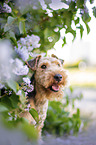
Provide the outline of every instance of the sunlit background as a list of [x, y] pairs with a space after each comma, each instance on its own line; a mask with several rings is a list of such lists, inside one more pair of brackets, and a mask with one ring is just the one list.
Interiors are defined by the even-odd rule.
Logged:
[[[96, 87], [96, 30], [95, 28], [96, 24], [96, 20], [92, 15], [92, 9], [91, 9], [93, 5], [90, 5], [88, 1], [87, 4], [87, 5], [89, 9], [89, 13], [91, 17], [91, 21], [89, 22], [90, 32], [87, 36], [87, 33], [86, 26], [84, 27], [84, 31], [82, 39], [80, 38], [80, 34], [79, 32], [80, 30], [77, 31], [77, 36], [73, 42], [72, 43], [73, 37], [72, 33], [66, 34], [64, 29], [61, 30], [61, 38], [64, 37], [64, 35], [66, 35], [66, 38], [67, 44], [64, 45], [64, 47], [62, 47], [63, 41], [62, 39], [59, 40], [55, 45], [54, 49], [48, 51], [48, 55], [54, 54], [60, 58], [64, 59], [65, 61], [65, 67], [69, 70], [70, 80], [71, 85], [80, 86]], [[72, 28], [74, 28], [74, 24], [72, 22]], [[96, 5], [96, 1], [95, 0], [94, 5]], [[70, 69], [67, 68], [71, 67], [70, 68]], [[55, 7], [56, 9], [56, 4]], [[58, 10], [58, 5], [57, 8]], [[82, 20], [81, 21], [83, 24]]]

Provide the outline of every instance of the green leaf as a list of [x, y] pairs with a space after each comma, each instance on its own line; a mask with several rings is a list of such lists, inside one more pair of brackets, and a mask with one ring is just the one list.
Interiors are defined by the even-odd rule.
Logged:
[[19, 98], [16, 94], [12, 94], [14, 95], [11, 95], [10, 99], [13, 107], [16, 108], [18, 108]]
[[84, 29], [82, 25], [80, 23], [80, 33], [82, 39]]
[[74, 90], [73, 89], [71, 85], [70, 88], [71, 93], [73, 93]]
[[25, 34], [26, 33], [25, 26], [25, 21], [23, 20], [22, 19], [19, 23], [19, 28], [20, 34]]
[[71, 2], [69, 5], [69, 10], [75, 11], [75, 9], [76, 3], [72, 1]]
[[94, 0], [90, 0], [90, 4], [93, 4], [94, 2]]
[[15, 33], [14, 32], [10, 30], [9, 33], [10, 38], [12, 38], [16, 40]]
[[76, 0], [77, 9], [78, 8], [82, 8], [84, 3], [84, 0]]
[[21, 128], [23, 132], [27, 135], [30, 140], [35, 141], [37, 140], [38, 136], [37, 130], [36, 130], [34, 126], [29, 124], [30, 123], [24, 122], [22, 122]]
[[7, 84], [15, 93], [19, 90], [19, 86], [18, 83], [12, 80], [8, 80], [7, 83]]
[[0, 102], [0, 112], [5, 112], [10, 110], [4, 105], [4, 104]]
[[[18, 19], [10, 16], [9, 16], [7, 20], [7, 22], [4, 27], [4, 32], [6, 32], [12, 29], [12, 27], [13, 29], [16, 22], [16, 19]], [[13, 26], [13, 24], [14, 24], [14, 25]]]
[[82, 25], [80, 23], [80, 26], [76, 28], [80, 29], [80, 35], [82, 39], [84, 29]]
[[16, 47], [18, 47], [16, 39], [15, 34], [14, 32], [10, 30], [8, 34], [10, 38]]
[[66, 26], [70, 28], [71, 26], [72, 21], [73, 17], [73, 15], [72, 11], [68, 11], [66, 9], [63, 13], [63, 20], [65, 25], [68, 25]]
[[39, 121], [39, 116], [37, 111], [33, 108], [29, 110], [29, 112], [38, 124]]
[[76, 20], [74, 20], [75, 24], [75, 25], [79, 23], [80, 18], [78, 16]]
[[90, 31], [90, 28], [88, 24], [86, 24], [87, 32], [88, 35]]
[[81, 116], [80, 115], [80, 110], [81, 109], [77, 108], [77, 117]]
[[6, 32], [10, 30], [11, 28], [11, 26], [10, 26], [6, 23], [4, 27], [4, 32]]
[[47, 27], [44, 31], [44, 36], [46, 40], [51, 34], [49, 29]]
[[44, 0], [46, 4], [48, 4], [52, 3], [52, 0]]
[[82, 16], [82, 20], [86, 23], [90, 22], [91, 18], [89, 15], [89, 13], [85, 13], [84, 11], [84, 14]]
[[14, 20], [16, 20], [16, 18], [9, 16], [7, 20], [7, 23], [10, 24], [14, 23]]
[[20, 93], [19, 98], [22, 104], [25, 104], [26, 103], [26, 99], [25, 92], [22, 90], [18, 90], [21, 91], [21, 95]]
[[64, 44], [63, 42], [62, 46], [63, 48], [66, 43], [66, 37], [64, 36], [63, 40]]
[[74, 40], [76, 36], [76, 31], [71, 28], [67, 28], [65, 33], [70, 33], [68, 32], [72, 33], [73, 37], [74, 37], [72, 41], [74, 41]]
[[13, 106], [9, 96], [5, 95], [7, 96], [2, 97], [1, 100], [1, 101], [7, 108], [12, 109], [13, 109]]
[[91, 8], [93, 9], [93, 14], [96, 19], [96, 7]]

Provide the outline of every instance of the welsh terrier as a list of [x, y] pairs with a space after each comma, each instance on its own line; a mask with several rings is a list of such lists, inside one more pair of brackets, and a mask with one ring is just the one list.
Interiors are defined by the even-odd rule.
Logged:
[[41, 137], [41, 133], [43, 125], [44, 125], [44, 120], [45, 122], [48, 106], [48, 100], [59, 100], [63, 97], [64, 91], [63, 89], [67, 82], [67, 76], [66, 72], [63, 67], [63, 60], [59, 59], [54, 55], [51, 56], [53, 57], [41, 57], [41, 55], [40, 55], [35, 58], [27, 62], [26, 62], [29, 67], [34, 73], [31, 79], [31, 82], [34, 86], [34, 91], [33, 91], [30, 93], [29, 94], [28, 99], [30, 103], [31, 108], [33, 108], [38, 112], [39, 116], [39, 120], [40, 120], [38, 124], [36, 124], [35, 120], [33, 118], [30, 113], [26, 111], [23, 115], [23, 117], [27, 118], [29, 122], [29, 123], [34, 124], [36, 125], [38, 131], [39, 137]]

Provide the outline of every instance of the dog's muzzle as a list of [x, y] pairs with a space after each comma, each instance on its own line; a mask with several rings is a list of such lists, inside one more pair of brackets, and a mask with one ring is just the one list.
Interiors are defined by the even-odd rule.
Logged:
[[59, 90], [59, 85], [57, 84], [51, 84], [53, 85], [49, 87], [51, 91], [58, 92]]
[[49, 87], [51, 91], [58, 92], [60, 87], [58, 83], [62, 80], [62, 75], [60, 74], [56, 74], [54, 77], [54, 78], [56, 82], [57, 83], [53, 83], [52, 86]]
[[62, 79], [62, 75], [60, 74], [56, 74], [54, 77], [54, 79], [58, 82], [60, 82]]

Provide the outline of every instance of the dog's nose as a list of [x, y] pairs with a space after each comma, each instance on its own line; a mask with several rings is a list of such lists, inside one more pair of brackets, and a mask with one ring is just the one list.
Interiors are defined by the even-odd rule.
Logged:
[[56, 81], [60, 82], [62, 79], [62, 75], [60, 74], [56, 74], [54, 77]]

